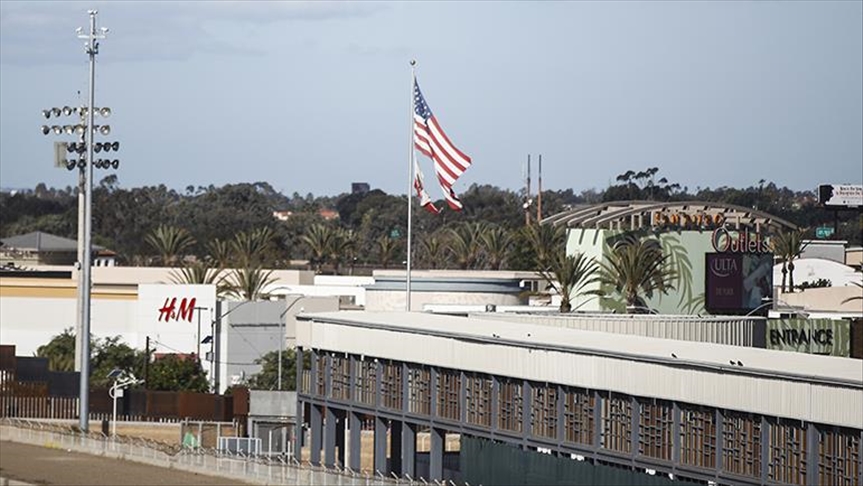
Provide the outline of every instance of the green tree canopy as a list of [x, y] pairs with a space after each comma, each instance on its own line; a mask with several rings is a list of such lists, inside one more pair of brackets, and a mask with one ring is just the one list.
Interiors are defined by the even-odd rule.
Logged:
[[[145, 351], [132, 348], [123, 342], [119, 336], [91, 340], [90, 381], [92, 387], [109, 387], [112, 380], [106, 377], [114, 368], [130, 372], [142, 380], [145, 375], [145, 363], [149, 360]], [[168, 355], [150, 363], [149, 369], [149, 381], [141, 386], [151, 390], [164, 391], [192, 391], [205, 392], [209, 389], [206, 377], [198, 361], [190, 359], [181, 359], [174, 355]], [[73, 371], [75, 356], [75, 335], [70, 328], [55, 336], [47, 343], [37, 348], [36, 356], [49, 358], [49, 369], [53, 371]]]
[[[119, 264], [144, 264], [159, 253], [145, 241], [161, 225], [185, 229], [197, 242], [184, 250], [184, 254], [202, 259], [207, 256], [226, 264], [225, 251], [215, 251], [211, 246], [216, 239], [230, 246], [237, 234], [269, 229], [273, 238], [260, 260], [265, 268], [279, 268], [292, 259], [306, 259], [314, 256], [301, 239], [311, 225], [325, 222], [318, 212], [322, 208], [337, 208], [340, 218], [326, 223], [331, 227], [354, 232], [354, 252], [360, 264], [378, 265], [376, 246], [381, 235], [403, 240], [391, 262], [405, 259], [406, 200], [404, 195], [391, 195], [377, 189], [364, 194], [344, 194], [337, 196], [283, 195], [264, 182], [188, 187], [181, 193], [164, 185], [124, 189], [113, 175], [104, 179], [94, 188], [93, 242], [119, 253]], [[623, 171], [606, 189], [587, 188], [579, 192], [569, 189], [542, 192], [542, 212], [545, 217], [586, 203], [640, 199], [660, 201], [680, 201], [693, 200], [728, 203], [757, 209], [787, 220], [805, 229], [802, 236], [806, 239], [814, 238], [816, 226], [834, 226], [834, 213], [818, 206], [814, 191], [796, 191], [765, 180], [755, 181], [750, 187], [684, 188], [654, 167]], [[523, 192], [475, 184], [459, 193], [466, 209], [458, 213], [447, 209], [435, 217], [413, 203], [413, 235], [419, 245], [423, 236], [449, 230], [468, 223], [485, 223], [505, 229], [516, 243], [500, 268], [516, 270], [532, 270], [537, 268], [522, 230], [524, 226]], [[0, 193], [0, 238], [39, 230], [69, 238], [77, 238], [77, 196], [75, 188], [54, 189], [40, 183], [34, 190]], [[840, 211], [835, 215], [836, 239], [847, 240], [850, 245], [863, 245], [863, 218], [859, 211]], [[289, 210], [292, 214], [283, 222], [273, 217], [274, 210]], [[444, 261], [435, 265], [441, 268], [456, 268], [457, 263]], [[475, 268], [495, 266], [490, 261], [481, 260]], [[354, 261], [345, 259], [340, 250], [338, 264]], [[539, 206], [536, 195], [532, 210]], [[326, 259], [329, 265], [333, 257], [332, 252]]]
[[67, 328], [60, 334], [55, 336], [47, 343], [37, 348], [36, 355], [38, 357], [48, 358], [49, 362], [49, 369], [53, 371], [74, 371], [75, 365], [75, 335], [71, 328]]
[[147, 389], [162, 391], [181, 391], [208, 392], [209, 385], [204, 371], [199, 361], [192, 358], [182, 358], [175, 355], [166, 355], [153, 361], [149, 368], [149, 379], [146, 385]]
[[[296, 348], [288, 348], [282, 352], [282, 376], [281, 389], [278, 385], [278, 350], [269, 352], [265, 354], [260, 358], [256, 359], [255, 363], [262, 366], [261, 371], [251, 376], [248, 380], [248, 385], [250, 389], [263, 390], [274, 390], [293, 391], [297, 390], [296, 381]], [[310, 356], [307, 352], [304, 356], [304, 361], [308, 367], [310, 364]]]

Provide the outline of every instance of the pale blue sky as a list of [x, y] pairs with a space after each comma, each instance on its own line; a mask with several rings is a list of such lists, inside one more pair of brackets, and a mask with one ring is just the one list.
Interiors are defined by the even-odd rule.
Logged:
[[[455, 186], [459, 193], [473, 183], [520, 189], [526, 154], [543, 154], [543, 188], [602, 189], [621, 172], [657, 166], [664, 177], [688, 187], [753, 186], [762, 178], [796, 189], [812, 189], [819, 183], [863, 183], [863, 1], [709, 2], [275, 2], [21, 2], [0, 0], [0, 187], [74, 186], [74, 174], [52, 166], [52, 136], [41, 135], [41, 109], [54, 106], [87, 102], [87, 57], [74, 30], [88, 25], [87, 9], [97, 7], [100, 25], [111, 29], [97, 60], [97, 104], [113, 108], [111, 140], [121, 141], [119, 179], [122, 187], [163, 184], [183, 190], [184, 186], [266, 181], [285, 193], [333, 195], [350, 190], [350, 182], [365, 181], [390, 193], [405, 193], [408, 181], [410, 58], [419, 59], [418, 78], [428, 102], [454, 143], [475, 161]], [[432, 172], [430, 161], [420, 159], [429, 182]], [[97, 169], [95, 180], [114, 172]], [[436, 187], [429, 187], [433, 198], [441, 197]]]

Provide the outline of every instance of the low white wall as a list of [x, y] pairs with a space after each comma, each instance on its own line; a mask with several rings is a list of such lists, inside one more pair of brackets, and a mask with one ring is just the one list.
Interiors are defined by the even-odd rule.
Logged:
[[[77, 315], [77, 302], [75, 298], [54, 298], [2, 297], [0, 301], [0, 343], [16, 345], [16, 355], [23, 356], [33, 356], [38, 347], [47, 343], [55, 336], [69, 328], [75, 330]], [[146, 336], [136, 329], [137, 311], [137, 300], [92, 299], [91, 304], [91, 333], [97, 338], [119, 335], [130, 346], [144, 348]]]
[[[426, 305], [440, 304], [463, 305], [485, 305], [490, 304], [504, 306], [513, 306], [521, 304], [519, 297], [513, 294], [470, 292], [411, 292], [411, 310], [422, 311]], [[392, 291], [381, 290], [377, 291], [371, 291], [366, 294], [366, 311], [400, 311], [405, 310], [405, 302], [406, 294], [404, 290], [396, 290]]]

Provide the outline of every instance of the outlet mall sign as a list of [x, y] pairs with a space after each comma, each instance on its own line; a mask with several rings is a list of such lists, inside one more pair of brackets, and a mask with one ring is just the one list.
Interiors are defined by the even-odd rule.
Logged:
[[714, 250], [718, 253], [772, 253], [772, 247], [765, 237], [762, 236], [760, 232], [751, 232], [748, 230], [738, 231], [730, 230], [723, 226], [715, 229], [712, 234], [711, 241]]
[[729, 229], [724, 215], [720, 213], [709, 214], [705, 213], [689, 213], [682, 211], [674, 211], [670, 212], [658, 212], [653, 214], [653, 222], [654, 226], [678, 229], [707, 229], [714, 228], [711, 240], [714, 250], [719, 253], [770, 253], [772, 248], [766, 239], [760, 233], [747, 230], [740, 231]]

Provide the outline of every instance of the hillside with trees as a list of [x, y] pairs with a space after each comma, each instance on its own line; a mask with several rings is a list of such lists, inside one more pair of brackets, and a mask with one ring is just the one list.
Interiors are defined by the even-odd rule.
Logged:
[[[389, 194], [377, 189], [364, 193], [321, 196], [279, 193], [266, 182], [229, 184], [221, 187], [188, 186], [183, 193], [164, 185], [122, 189], [116, 175], [109, 175], [93, 188], [93, 242], [118, 253], [120, 265], [152, 265], [189, 266], [193, 261], [208, 268], [274, 268], [290, 268], [297, 261], [309, 261], [305, 267], [327, 273], [351, 273], [372, 268], [400, 267], [406, 256], [406, 196]], [[514, 269], [535, 270], [537, 236], [525, 225], [524, 194], [488, 185], [473, 185], [460, 195], [466, 209], [459, 214], [446, 209], [438, 216], [433, 215], [414, 204], [415, 268]], [[817, 226], [833, 226], [835, 214], [819, 207], [813, 191], [794, 191], [763, 180], [748, 188], [689, 188], [670, 181], [655, 168], [637, 172], [631, 170], [617, 176], [614, 184], [602, 191], [545, 190], [542, 194], [542, 216], [548, 216], [580, 204], [628, 200], [682, 201], [693, 200], [727, 203], [761, 210], [799, 225], [805, 238], [813, 238]], [[0, 238], [38, 230], [73, 239], [77, 236], [77, 196], [73, 188], [57, 189], [40, 184], [32, 190], [0, 194]], [[832, 238], [846, 240], [852, 245], [863, 245], [863, 214], [859, 211], [838, 212], [838, 231]], [[257, 234], [261, 242], [242, 241]], [[265, 277], [251, 274], [235, 278]], [[533, 220], [537, 208], [531, 207]], [[273, 216], [277, 210], [283, 219]], [[187, 282], [196, 278], [178, 278]]]

